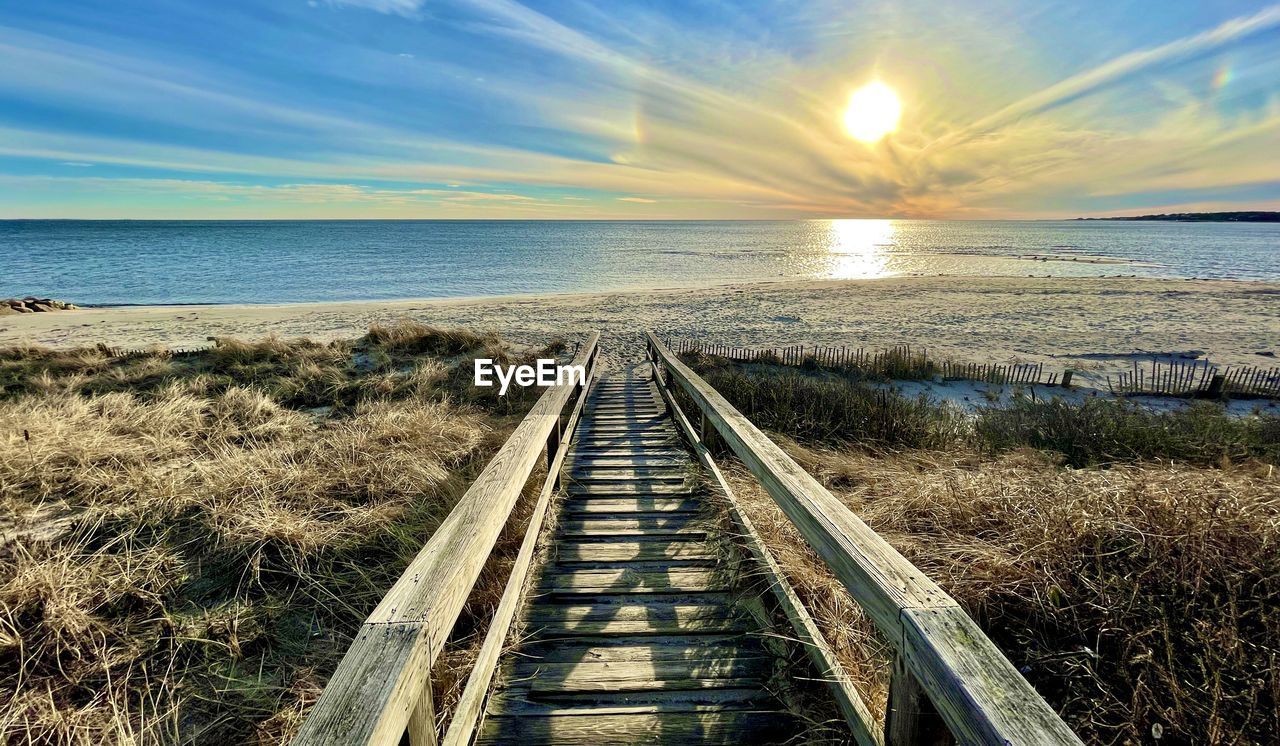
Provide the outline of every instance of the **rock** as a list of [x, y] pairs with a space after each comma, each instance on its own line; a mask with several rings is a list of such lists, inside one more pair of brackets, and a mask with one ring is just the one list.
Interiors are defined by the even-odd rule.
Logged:
[[1254, 353], [1256, 355], [1271, 358], [1277, 357], [1277, 353], [1273, 351], [1259, 351]]
[[4, 305], [0, 305], [0, 315], [8, 315], [17, 314], [18, 312], [16, 309], [6, 304], [2, 304]]
[[13, 298], [0, 300], [0, 309], [6, 309], [6, 313], [10, 311], [21, 313], [58, 311], [65, 310], [76, 310], [77, 306], [63, 301], [47, 298], [38, 298], [34, 296], [27, 296], [21, 299]]

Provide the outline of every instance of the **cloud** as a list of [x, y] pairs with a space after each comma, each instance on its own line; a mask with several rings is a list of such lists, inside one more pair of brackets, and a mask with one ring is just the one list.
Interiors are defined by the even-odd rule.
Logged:
[[1255, 14], [1231, 19], [1210, 30], [1180, 39], [1154, 48], [1127, 53], [1089, 70], [1065, 79], [983, 118], [943, 140], [948, 145], [978, 136], [1022, 117], [1047, 111], [1122, 81], [1142, 71], [1188, 59], [1262, 32], [1280, 27], [1280, 5], [1273, 5]]
[[346, 6], [366, 9], [385, 14], [393, 14], [411, 18], [418, 17], [425, 0], [328, 0], [332, 6]]
[[637, 197], [620, 197], [616, 199], [623, 202], [642, 203], [651, 204], [657, 202], [657, 200]]

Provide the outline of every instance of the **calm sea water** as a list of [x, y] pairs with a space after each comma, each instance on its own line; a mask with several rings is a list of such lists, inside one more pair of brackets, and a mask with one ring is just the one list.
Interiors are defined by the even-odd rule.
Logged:
[[0, 221], [0, 297], [37, 294], [88, 304], [259, 303], [471, 296], [689, 286], [782, 279], [863, 278], [919, 274], [1096, 276], [1119, 275], [1280, 280], [1280, 224], [1085, 222], [979, 222], [866, 220], [763, 222], [285, 221]]

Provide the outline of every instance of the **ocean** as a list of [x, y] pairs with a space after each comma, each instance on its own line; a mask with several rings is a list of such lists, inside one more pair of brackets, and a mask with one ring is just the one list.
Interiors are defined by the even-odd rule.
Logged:
[[39, 295], [86, 305], [313, 302], [479, 296], [701, 286], [754, 281], [867, 278], [911, 275], [1100, 276], [1280, 280], [1280, 224], [1075, 221], [953, 221], [885, 220], [603, 222], [593, 221], [60, 221], [0, 221], [0, 297]]

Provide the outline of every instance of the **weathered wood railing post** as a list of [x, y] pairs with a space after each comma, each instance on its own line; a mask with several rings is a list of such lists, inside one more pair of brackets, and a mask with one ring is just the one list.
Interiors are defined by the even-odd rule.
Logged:
[[410, 717], [407, 728], [407, 732], [411, 746], [437, 746], [438, 741], [433, 696], [433, 689], [429, 674], [424, 682], [418, 703]]
[[546, 445], [546, 457], [548, 468], [553, 463], [558, 452], [560, 446], [562, 434], [562, 421], [559, 418], [549, 434]]
[[1073, 374], [1073, 370], [1067, 369], [1069, 370], [1065, 370], [1062, 376], [1060, 384], [1062, 388], [1070, 388], [1072, 380]]
[[719, 443], [715, 429], [705, 413], [701, 414], [700, 429], [700, 439], [710, 452], [717, 452]]
[[884, 739], [886, 746], [943, 746], [956, 743], [944, 722], [923, 688], [904, 662], [903, 656], [899, 654], [895, 658], [891, 675], [884, 730]]

